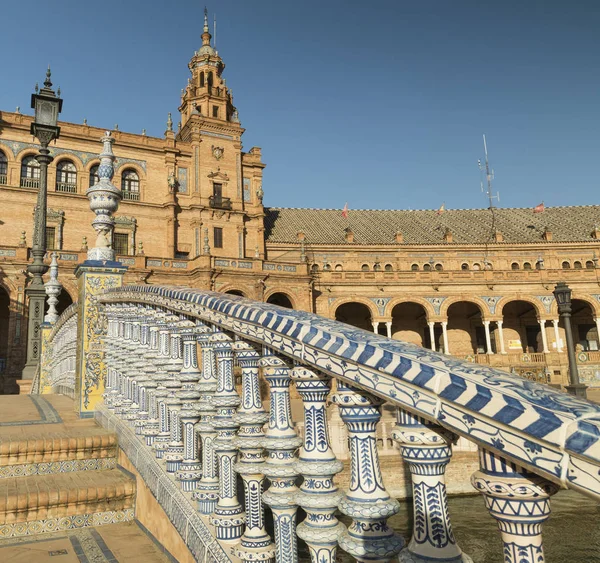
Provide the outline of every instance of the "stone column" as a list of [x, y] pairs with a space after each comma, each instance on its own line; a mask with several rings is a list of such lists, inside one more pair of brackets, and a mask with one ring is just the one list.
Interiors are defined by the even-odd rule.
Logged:
[[483, 322], [485, 331], [486, 345], [486, 353], [489, 354], [493, 354], [491, 342], [490, 327], [490, 321], [488, 320], [484, 320]]
[[539, 324], [541, 329], [542, 342], [543, 346], [543, 351], [545, 353], [549, 353], [547, 341], [547, 336], [545, 330], [545, 326], [546, 320], [542, 319], [538, 319]]
[[290, 383], [290, 369], [286, 362], [265, 348], [265, 355], [260, 361], [264, 376], [270, 387], [270, 416], [264, 442], [268, 456], [263, 472], [271, 482], [269, 489], [263, 494], [263, 500], [272, 509], [277, 563], [298, 563], [296, 528], [296, 519], [297, 506], [295, 498], [298, 491], [296, 485], [297, 471], [295, 465], [296, 458], [295, 453], [302, 441], [297, 435], [291, 416], [291, 407], [289, 387]]
[[240, 398], [236, 391], [234, 382], [232, 342], [231, 338], [223, 332], [217, 332], [210, 337], [217, 360], [218, 380], [217, 391], [212, 399], [217, 411], [212, 423], [217, 431], [217, 436], [213, 443], [214, 450], [217, 457], [219, 480], [219, 499], [210, 520], [215, 527], [217, 540], [237, 540], [242, 536], [245, 519], [245, 515], [237, 496], [237, 478], [233, 468], [237, 458], [237, 448], [234, 442], [238, 425], [234, 418], [235, 411], [240, 403]]
[[208, 515], [213, 512], [218, 501], [219, 483], [217, 472], [216, 458], [213, 447], [213, 442], [216, 436], [216, 430], [213, 424], [213, 418], [216, 412], [213, 402], [213, 398], [217, 388], [217, 373], [212, 343], [210, 341], [211, 331], [201, 321], [197, 321], [198, 326], [205, 330], [197, 336], [197, 340], [201, 349], [202, 371], [202, 377], [198, 385], [200, 392], [200, 421], [196, 426], [196, 430], [200, 434], [202, 462], [202, 476], [198, 486], [191, 496], [197, 503], [197, 509], [201, 514]]
[[497, 321], [498, 332], [498, 336], [500, 344], [500, 353], [502, 354], [506, 354], [504, 339], [503, 332], [503, 323], [502, 319]]
[[392, 338], [392, 321], [387, 321], [386, 323], [385, 321], [387, 336], [388, 338]]
[[239, 448], [240, 458], [234, 469], [242, 478], [244, 483], [246, 516], [246, 528], [235, 554], [245, 563], [251, 563], [258, 561], [273, 563], [275, 556], [275, 546], [265, 528], [264, 509], [262, 498], [265, 478], [263, 473], [264, 459], [263, 443], [264, 439], [263, 425], [269, 418], [263, 407], [260, 395], [259, 376], [260, 353], [246, 341], [236, 341], [233, 346], [237, 361], [242, 370], [242, 401], [234, 418], [240, 426], [235, 444]]
[[330, 389], [331, 381], [329, 377], [301, 367], [292, 369], [292, 377], [296, 383], [296, 387], [303, 401], [305, 428], [304, 442], [301, 448], [296, 466], [298, 472], [304, 479], [295, 500], [306, 512], [306, 519], [297, 526], [297, 536], [305, 541], [309, 549], [312, 563], [335, 563], [338, 538], [345, 529], [335, 516], [338, 506], [343, 495], [334, 482], [334, 476], [343, 469], [343, 465], [335, 456], [330, 446], [326, 413], [326, 402]]
[[452, 454], [451, 444], [456, 437], [439, 426], [428, 422], [401, 409], [398, 409], [398, 420], [393, 432], [393, 437], [399, 444], [402, 457], [408, 464], [411, 473], [414, 517], [413, 534], [409, 545], [400, 553], [399, 561], [409, 563], [455, 563], [471, 561], [464, 557], [454, 538], [448, 510], [445, 480], [445, 471]]
[[377, 321], [373, 321], [372, 324], [373, 328], [373, 332], [376, 334], [378, 334], [378, 330], [379, 322]]
[[435, 333], [435, 322], [431, 321], [430, 321], [426, 324], [428, 324], [432, 351], [436, 352]]
[[600, 318], [596, 317], [594, 319], [597, 329], [597, 333], [600, 340]]
[[441, 323], [443, 332], [444, 352], [444, 353], [449, 355], [450, 354], [448, 342], [447, 323], [448, 325], [447, 321], [442, 321]]
[[382, 477], [376, 439], [376, 427], [381, 417], [381, 400], [347, 385], [338, 380], [338, 391], [333, 397], [333, 401], [339, 405], [341, 417], [348, 427], [351, 458], [351, 472], [349, 489], [339, 505], [340, 512], [352, 518], [351, 526], [339, 537], [339, 546], [360, 563], [388, 563], [399, 553], [404, 545], [404, 540], [388, 526], [387, 519], [401, 510], [398, 501], [392, 498], [385, 488]]
[[[556, 347], [557, 352], [562, 353], [563, 349], [561, 345], [559, 330], [559, 319], [553, 319], [552, 322], [553, 324]], [[598, 323], [597, 319], [595, 323]], [[599, 334], [600, 336], [600, 331]]]
[[473, 485], [484, 497], [486, 505], [490, 513], [497, 521], [504, 545], [504, 563], [545, 563], [542, 539], [542, 525], [550, 515], [550, 504], [549, 497], [557, 492], [558, 486], [534, 474], [529, 473], [524, 469], [487, 450], [480, 448], [479, 453], [481, 469], [473, 474], [471, 481]]

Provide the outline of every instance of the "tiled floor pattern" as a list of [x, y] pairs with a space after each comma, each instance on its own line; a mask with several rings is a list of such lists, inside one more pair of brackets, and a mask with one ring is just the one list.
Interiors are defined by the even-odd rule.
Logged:
[[177, 562], [138, 521], [119, 524], [107, 525], [96, 528], [87, 528], [62, 532], [42, 534], [20, 538], [0, 540], [0, 561], [15, 563], [124, 563], [135, 562], [154, 563]]
[[73, 399], [62, 395], [6, 395], [0, 397], [0, 427], [19, 425], [32, 425], [66, 423], [79, 422], [79, 418], [74, 409]]

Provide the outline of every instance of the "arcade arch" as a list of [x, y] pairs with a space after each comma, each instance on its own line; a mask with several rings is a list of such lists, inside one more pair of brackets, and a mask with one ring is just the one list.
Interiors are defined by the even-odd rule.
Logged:
[[335, 320], [348, 324], [357, 328], [360, 328], [372, 332], [373, 328], [371, 311], [367, 305], [357, 302], [347, 302], [338, 306], [335, 311]]
[[266, 301], [267, 303], [276, 305], [282, 307], [292, 309], [294, 308], [291, 300], [289, 296], [282, 292], [275, 292], [268, 297]]

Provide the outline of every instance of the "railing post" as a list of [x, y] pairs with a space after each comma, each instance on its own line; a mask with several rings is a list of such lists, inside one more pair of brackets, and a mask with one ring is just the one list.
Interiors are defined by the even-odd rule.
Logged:
[[342, 513], [352, 518], [352, 524], [339, 538], [339, 546], [361, 563], [387, 563], [399, 553], [404, 544], [404, 540], [388, 526], [387, 519], [398, 512], [400, 508], [398, 501], [392, 498], [384, 487], [376, 441], [376, 427], [381, 417], [381, 399], [353, 388], [338, 380], [338, 391], [333, 397], [333, 401], [339, 405], [340, 415], [348, 428], [350, 446], [351, 464], [350, 486], [339, 507]]
[[[217, 476], [217, 467], [213, 444], [216, 434], [216, 430], [213, 424], [213, 419], [216, 412], [213, 402], [214, 394], [217, 388], [217, 373], [212, 343], [210, 341], [210, 330], [206, 327], [206, 332], [197, 335], [197, 340], [201, 349], [202, 377], [198, 385], [201, 394], [199, 406], [200, 414], [200, 421], [196, 426], [196, 430], [200, 433], [202, 462], [202, 476], [197, 488], [193, 493], [192, 498], [197, 501], [197, 507], [200, 514], [208, 515], [213, 512], [218, 501], [219, 483]], [[198, 321], [199, 327], [205, 327], [202, 322]]]
[[306, 542], [309, 548], [312, 563], [335, 563], [338, 539], [345, 528], [336, 518], [335, 514], [343, 494], [334, 483], [334, 476], [343, 469], [343, 464], [335, 456], [330, 446], [326, 412], [326, 402], [330, 389], [331, 379], [327, 376], [298, 366], [292, 369], [292, 378], [303, 401], [305, 429], [303, 445], [300, 450], [296, 468], [304, 479], [296, 496], [296, 501], [307, 513], [306, 519], [297, 526], [298, 536]]
[[161, 336], [161, 330], [165, 323], [162, 312], [157, 311], [155, 314], [155, 321], [149, 326], [149, 341], [150, 347], [144, 356], [147, 361], [146, 373], [152, 378], [147, 387], [147, 398], [146, 396], [148, 415], [145, 424], [136, 427], [136, 433], [143, 435], [148, 446], [153, 446], [155, 439], [159, 432], [158, 407], [158, 401], [160, 397], [165, 396], [167, 392], [162, 383], [162, 375], [158, 372], [157, 362], [160, 354]]
[[545, 559], [542, 540], [542, 524], [550, 517], [550, 502], [549, 497], [557, 492], [558, 486], [485, 449], [479, 448], [480, 469], [473, 474], [471, 481], [474, 487], [483, 495], [489, 512], [497, 521], [504, 545], [504, 563], [544, 563]]
[[183, 441], [183, 458], [175, 477], [181, 482], [182, 490], [189, 492], [193, 491], [201, 476], [201, 469], [195, 425], [199, 420], [199, 405], [200, 391], [197, 386], [201, 376], [198, 366], [197, 355], [197, 345], [196, 341], [197, 327], [192, 321], [182, 322], [181, 335], [183, 343], [183, 366], [179, 376], [182, 386], [179, 396], [183, 403], [179, 416]]
[[258, 367], [260, 356], [257, 350], [245, 341], [237, 341], [233, 345], [237, 361], [242, 371], [242, 401], [234, 418], [240, 426], [235, 443], [240, 453], [240, 458], [234, 469], [242, 478], [244, 483], [246, 514], [246, 528], [234, 553], [245, 563], [259, 561], [271, 563], [275, 556], [275, 546], [265, 529], [264, 508], [262, 499], [265, 477], [263, 473], [264, 459], [263, 443], [264, 439], [263, 425], [269, 418], [263, 407], [260, 392]]
[[410, 543], [400, 554], [399, 561], [410, 563], [425, 562], [448, 563], [471, 562], [470, 558], [464, 555], [456, 543], [453, 533], [447, 503], [447, 497], [445, 481], [445, 472], [452, 455], [451, 446], [455, 436], [441, 427], [428, 422], [399, 408], [397, 424], [392, 433], [393, 437], [399, 444], [402, 457], [409, 465], [412, 483], [414, 520], [412, 537]]
[[297, 506], [295, 498], [298, 491], [295, 481], [298, 474], [295, 465], [296, 458], [295, 453], [303, 441], [297, 435], [291, 416], [290, 387], [290, 367], [280, 358], [273, 355], [270, 350], [265, 349], [265, 355], [260, 361], [264, 376], [270, 387], [270, 416], [264, 442], [268, 456], [264, 466], [264, 474], [272, 483], [263, 496], [263, 501], [271, 507], [274, 523], [274, 531], [277, 563], [298, 563], [296, 527], [296, 519]]
[[217, 436], [213, 443], [214, 450], [217, 457], [219, 472], [219, 499], [212, 515], [211, 522], [216, 528], [217, 539], [224, 540], [237, 540], [242, 536], [245, 519], [245, 514], [237, 496], [237, 478], [233, 468], [237, 457], [237, 450], [234, 440], [238, 426], [233, 417], [240, 400], [235, 388], [233, 369], [233, 355], [231, 338], [223, 332], [217, 332], [210, 337], [217, 360], [218, 378], [218, 385], [213, 401], [217, 411], [213, 419], [213, 424], [217, 431]]

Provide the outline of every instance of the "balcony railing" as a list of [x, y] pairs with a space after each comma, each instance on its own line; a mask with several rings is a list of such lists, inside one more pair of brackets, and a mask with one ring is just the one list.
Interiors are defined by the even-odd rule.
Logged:
[[139, 192], [129, 191], [122, 191], [122, 199], [124, 200], [139, 201], [140, 197]]
[[7, 183], [7, 175], [5, 174], [0, 174], [0, 185], [6, 185]]
[[231, 200], [230, 198], [211, 196], [209, 198], [209, 204], [211, 208], [230, 210], [232, 209]]
[[[464, 560], [453, 534], [445, 493], [445, 470], [459, 435], [479, 447], [480, 468], [470, 480], [500, 525], [505, 562], [537, 563], [544, 560], [541, 525], [550, 516], [550, 497], [561, 488], [571, 488], [600, 499], [599, 406], [505, 372], [459, 360], [314, 315], [213, 292], [146, 285], [111, 289], [98, 297], [106, 323], [91, 319], [95, 330], [106, 330], [100, 339], [107, 371], [103, 405], [98, 405], [97, 419], [118, 433], [121, 444], [149, 487], [161, 487], [155, 495], [188, 545], [219, 561], [273, 560], [298, 563], [297, 537], [304, 539], [319, 562], [335, 562], [338, 546], [357, 561], [393, 561], [405, 542], [386, 522], [400, 507], [384, 486], [377, 443], [388, 443], [389, 430], [378, 433], [384, 401], [396, 411], [397, 421], [391, 432], [401, 457], [411, 468], [415, 527], [404, 559], [457, 562]], [[326, 409], [329, 399], [336, 405], [347, 432], [351, 470], [349, 492], [339, 490], [333, 478], [343, 469], [329, 440]], [[293, 382], [304, 404], [304, 433], [299, 435], [291, 419], [290, 386]], [[260, 369], [269, 387], [269, 414], [262, 407], [259, 378]], [[275, 539], [269, 540], [264, 523], [265, 506], [272, 511]], [[242, 381], [240, 398], [234, 380], [234, 363], [241, 367]], [[349, 529], [335, 518], [338, 509], [350, 519]], [[305, 511], [306, 519], [296, 526], [297, 509]], [[56, 378], [71, 370], [59, 365]], [[238, 474], [246, 491], [237, 492]], [[329, 398], [333, 378], [336, 382], [336, 392]], [[75, 375], [87, 384], [89, 374]]]
[[56, 185], [56, 191], [59, 192], [73, 193], [77, 193], [77, 188], [76, 184], [69, 183], [63, 182], [57, 182]]
[[39, 182], [40, 182], [39, 178], [24, 178], [22, 177], [20, 181], [20, 185], [21, 187], [30, 188], [39, 188]]

